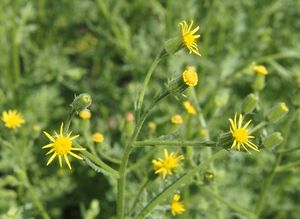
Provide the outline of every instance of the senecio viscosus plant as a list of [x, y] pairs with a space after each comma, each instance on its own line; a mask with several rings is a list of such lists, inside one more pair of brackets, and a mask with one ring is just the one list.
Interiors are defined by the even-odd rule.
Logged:
[[[84, 93], [76, 96], [71, 105], [71, 110], [66, 121], [62, 122], [58, 131], [52, 134], [46, 131], [43, 132], [50, 141], [41, 148], [47, 150], [46, 155], [50, 157], [45, 165], [50, 165], [57, 158], [59, 167], [65, 167], [72, 169], [70, 157], [85, 161], [91, 167], [117, 180], [116, 215], [118, 219], [130, 218], [143, 219], [150, 215], [154, 208], [167, 202], [170, 213], [174, 216], [188, 211], [184, 204], [180, 190], [181, 186], [193, 183], [197, 185], [210, 182], [214, 179], [213, 165], [214, 161], [223, 157], [232, 150], [236, 150], [254, 155], [264, 148], [273, 148], [278, 146], [280, 151], [284, 151], [284, 144], [280, 144], [286, 139], [292, 122], [296, 117], [298, 111], [300, 95], [297, 87], [290, 110], [285, 102], [280, 102], [270, 109], [262, 121], [257, 124], [251, 123], [250, 117], [255, 117], [255, 112], [259, 107], [259, 96], [265, 85], [265, 78], [268, 74], [267, 68], [262, 65], [252, 64], [252, 70], [255, 74], [255, 80], [252, 86], [253, 90], [245, 99], [240, 110], [232, 112], [232, 118], [228, 119], [228, 128], [220, 133], [216, 139], [211, 138], [204, 116], [195, 96], [190, 102], [182, 93], [187, 89], [191, 89], [198, 84], [198, 75], [195, 68], [191, 66], [187, 66], [183, 73], [170, 79], [163, 90], [154, 98], [151, 104], [145, 107], [144, 100], [145, 92], [158, 64], [163, 60], [173, 55], [180, 50], [187, 48], [190, 54], [194, 54], [201, 58], [197, 43], [199, 27], [193, 27], [193, 21], [188, 25], [185, 20], [178, 25], [182, 28], [180, 35], [166, 41], [162, 49], [152, 63], [146, 75], [140, 92], [135, 105], [135, 126], [124, 147], [119, 168], [115, 169], [102, 161], [93, 147], [86, 148], [75, 142], [79, 136], [70, 130], [73, 117], [78, 113], [82, 119], [90, 120], [91, 114], [88, 108], [92, 102], [90, 95]], [[146, 119], [159, 103], [171, 95], [180, 98], [185, 98], [183, 105], [189, 115], [197, 116], [201, 126], [200, 135], [206, 137], [199, 141], [151, 139], [147, 140], [139, 140], [139, 135]], [[163, 156], [152, 160], [151, 167], [152, 174], [148, 180], [152, 180], [159, 175], [162, 181], [172, 178], [161, 191], [140, 209], [135, 208], [141, 194], [141, 189], [133, 200], [133, 203], [125, 201], [127, 183], [126, 178], [129, 159], [132, 151], [147, 146], [164, 146], [185, 148], [181, 154], [179, 150], [171, 152], [166, 148], [161, 151]], [[255, 211], [246, 210], [237, 204], [228, 204], [233, 210], [248, 218], [258, 218], [262, 208], [266, 191], [274, 174], [271, 172], [258, 195]], [[14, 110], [9, 110], [2, 113], [2, 119], [7, 128], [14, 129], [20, 128], [25, 121], [21, 113]], [[289, 113], [290, 122], [284, 133], [276, 132], [266, 135], [258, 133], [268, 125], [276, 122]], [[189, 157], [195, 148], [204, 148], [207, 158], [198, 162]], [[179, 176], [173, 173], [182, 165], [183, 160], [189, 160], [189, 168], [185, 169], [184, 174]], [[171, 122], [176, 125], [181, 124], [184, 118], [177, 114], [171, 118]], [[96, 133], [92, 136], [93, 142], [103, 142], [104, 136], [100, 133]], [[43, 208], [39, 205], [43, 218], [50, 218]], [[275, 167], [280, 164], [281, 154], [277, 153]], [[156, 123], [149, 123], [149, 129], [155, 129]], [[217, 186], [212, 184], [214, 191], [218, 190]], [[217, 199], [215, 205], [220, 205]], [[220, 212], [216, 212], [218, 219]], [[146, 184], [141, 187], [144, 188]]]

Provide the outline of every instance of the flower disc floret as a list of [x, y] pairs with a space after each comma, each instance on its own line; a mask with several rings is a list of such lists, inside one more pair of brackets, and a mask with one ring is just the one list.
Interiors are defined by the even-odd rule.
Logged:
[[196, 86], [198, 82], [198, 76], [195, 70], [193, 69], [195, 68], [187, 68], [183, 73], [183, 75], [182, 75], [184, 83], [190, 87]]
[[87, 149], [80, 147], [73, 147], [73, 140], [74, 140], [80, 136], [76, 135], [71, 137], [72, 132], [66, 135], [63, 132], [63, 123], [62, 123], [60, 128], [60, 132], [59, 134], [55, 133], [55, 136], [52, 136], [48, 133], [44, 131], [44, 134], [47, 136], [51, 143], [48, 144], [42, 147], [44, 149], [50, 148], [50, 152], [49, 150], [46, 155], [51, 154], [52, 154], [50, 158], [47, 163], [47, 166], [52, 162], [55, 157], [58, 157], [60, 167], [62, 167], [62, 159], [63, 157], [65, 161], [70, 169], [72, 169], [67, 155], [70, 155], [78, 159], [83, 160], [83, 158], [76, 154], [72, 152], [75, 151], [82, 151]]

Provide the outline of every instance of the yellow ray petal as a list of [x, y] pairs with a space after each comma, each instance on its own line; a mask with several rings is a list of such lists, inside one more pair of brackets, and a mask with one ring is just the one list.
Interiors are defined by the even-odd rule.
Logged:
[[47, 163], [46, 165], [48, 166], [53, 160], [56, 156], [58, 154], [54, 153], [50, 158]]
[[60, 134], [62, 137], [63, 133], [63, 121], [60, 128]]
[[51, 149], [50, 151], [45, 154], [47, 155], [53, 152], [55, 149]]
[[62, 167], [62, 155], [60, 155], [58, 156], [59, 160], [59, 162], [61, 169]]
[[50, 141], [55, 142], [55, 140], [50, 134], [45, 131], [42, 132], [47, 136]]
[[66, 154], [65, 153], [64, 158], [70, 170], [72, 169], [71, 166], [71, 165], [68, 158]]
[[67, 153], [78, 159], [83, 160], [83, 158], [76, 154], [70, 151], [70, 152]]
[[79, 137], [81, 135], [76, 135], [72, 137], [71, 136], [70, 140], [73, 140]]
[[86, 150], [86, 148], [78, 147], [74, 148], [76, 147], [71, 147], [71, 150], [76, 151], [82, 151]]
[[48, 144], [42, 147], [42, 149], [49, 148], [53, 146], [55, 144], [51, 143], [49, 144]]

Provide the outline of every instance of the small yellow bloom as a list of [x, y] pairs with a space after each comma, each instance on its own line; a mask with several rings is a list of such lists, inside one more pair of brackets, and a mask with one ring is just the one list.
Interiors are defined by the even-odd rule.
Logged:
[[248, 147], [258, 152], [259, 152], [259, 150], [257, 146], [249, 140], [254, 138], [254, 136], [250, 136], [247, 128], [251, 122], [251, 120], [250, 120], [243, 126], [242, 127], [243, 122], [243, 118], [242, 114], [239, 115], [239, 119], [237, 122], [237, 116], [235, 113], [234, 121], [231, 119], [229, 119], [230, 123], [230, 131], [232, 134], [233, 140], [234, 140], [232, 145], [231, 148], [237, 146], [238, 150], [240, 150], [240, 146], [242, 145], [242, 146], [246, 151], [250, 153], [247, 148]]
[[198, 76], [195, 70], [196, 69], [192, 67], [188, 67], [183, 73], [183, 80], [185, 83], [187, 85], [191, 87], [196, 86], [198, 82]]
[[183, 43], [188, 49], [190, 54], [193, 53], [198, 54], [196, 55], [201, 56], [198, 49], [197, 40], [200, 36], [201, 35], [195, 35], [196, 32], [200, 29], [199, 26], [195, 27], [192, 31], [193, 22], [192, 20], [190, 25], [189, 27], [186, 21], [182, 21], [182, 22], [178, 24], [181, 26], [182, 35], [182, 39]]
[[11, 129], [15, 129], [21, 127], [25, 122], [25, 121], [22, 114], [17, 112], [16, 110], [7, 110], [9, 111], [4, 111], [2, 114], [1, 120], [4, 122], [6, 127]]
[[285, 102], [281, 102], [280, 105], [281, 110], [285, 112], [288, 112], [289, 110], [289, 109]]
[[183, 206], [182, 202], [179, 201], [181, 197], [179, 196], [181, 195], [175, 194], [172, 199], [171, 204], [170, 202], [171, 207], [171, 211], [173, 216], [176, 216], [178, 214], [183, 214], [183, 212], [185, 211], [184, 204]]
[[205, 128], [201, 128], [199, 131], [199, 135], [202, 137], [206, 136], [207, 134], [207, 132]]
[[164, 149], [164, 153], [165, 159], [158, 158], [158, 160], [152, 160], [152, 164], [154, 165], [155, 174], [161, 174], [163, 177], [164, 180], [167, 175], [167, 174], [172, 175], [174, 175], [173, 174], [172, 170], [178, 167], [180, 161], [184, 159], [184, 156], [182, 155], [177, 155], [177, 152], [172, 152], [169, 156], [168, 150], [166, 149]]
[[92, 135], [92, 140], [97, 143], [102, 143], [104, 141], [104, 137], [102, 133], [97, 132]]
[[183, 121], [182, 117], [178, 114], [177, 114], [173, 116], [172, 115], [171, 121], [173, 124], [178, 125], [182, 124], [183, 122]]
[[268, 72], [265, 66], [263, 65], [256, 65], [255, 61], [254, 63], [253, 61], [252, 66], [254, 71], [259, 74], [264, 75], [264, 76], [268, 74]]
[[184, 101], [183, 104], [184, 107], [189, 114], [195, 115], [196, 114], [196, 110], [192, 104], [188, 101]]
[[85, 110], [81, 110], [79, 114], [80, 118], [84, 120], [89, 120], [91, 117], [91, 111], [88, 109], [83, 109]]
[[50, 148], [52, 149], [45, 154], [47, 155], [53, 153], [47, 163], [47, 166], [51, 163], [56, 156], [58, 156], [60, 167], [62, 167], [62, 158], [64, 158], [70, 170], [71, 166], [69, 160], [67, 156], [69, 154], [74, 157], [78, 159], [83, 160], [84, 159], [80, 156], [72, 152], [73, 151], [82, 151], [87, 149], [80, 147], [73, 147], [73, 140], [79, 137], [79, 135], [74, 135], [76, 136], [71, 137], [72, 132], [69, 132], [71, 133], [65, 135], [63, 132], [63, 123], [62, 123], [60, 128], [60, 132], [58, 135], [55, 131], [55, 136], [52, 136], [48, 133], [44, 131], [43, 133], [48, 137], [51, 142], [51, 143], [48, 144], [42, 147], [43, 149]]
[[155, 131], [157, 127], [156, 123], [154, 122], [150, 122], [148, 123], [148, 127], [151, 131]]

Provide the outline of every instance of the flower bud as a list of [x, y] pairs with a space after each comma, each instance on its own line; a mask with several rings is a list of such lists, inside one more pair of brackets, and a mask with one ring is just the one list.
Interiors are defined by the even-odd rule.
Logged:
[[206, 170], [208, 171], [204, 172], [203, 176], [203, 180], [205, 184], [211, 184], [214, 180], [214, 173], [210, 170]]
[[166, 41], [164, 45], [165, 52], [169, 55], [173, 55], [174, 54], [178, 51], [183, 48], [183, 46], [181, 38], [177, 37], [173, 37], [175, 38], [172, 38]]
[[224, 133], [220, 134], [218, 138], [217, 147], [222, 147], [226, 149], [230, 149], [231, 146], [233, 142], [232, 134], [229, 132]]
[[83, 93], [84, 94], [80, 94], [80, 95], [75, 97], [71, 105], [73, 108], [77, 113], [80, 112], [80, 111], [85, 109], [91, 105], [92, 101], [91, 96], [89, 94]]
[[253, 86], [252, 86], [255, 91], [260, 91], [264, 89], [265, 85], [265, 76], [260, 74], [258, 74], [257, 73], [256, 78], [254, 82]]
[[92, 140], [97, 143], [102, 143], [104, 141], [104, 137], [102, 133], [97, 132], [92, 135]]
[[89, 109], [84, 109], [80, 111], [79, 114], [80, 118], [84, 120], [89, 120], [91, 117], [91, 113]]
[[274, 123], [278, 121], [282, 118], [287, 114], [289, 110], [286, 104], [287, 103], [282, 102], [272, 108], [269, 112], [267, 116], [267, 117], [269, 121]]
[[283, 137], [280, 132], [275, 132], [271, 134], [266, 137], [263, 141], [264, 146], [267, 148], [273, 148], [277, 146], [282, 143], [283, 139]]
[[242, 104], [242, 111], [246, 114], [251, 113], [255, 108], [257, 104], [258, 100], [258, 96], [252, 93], [247, 96]]

